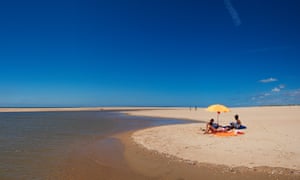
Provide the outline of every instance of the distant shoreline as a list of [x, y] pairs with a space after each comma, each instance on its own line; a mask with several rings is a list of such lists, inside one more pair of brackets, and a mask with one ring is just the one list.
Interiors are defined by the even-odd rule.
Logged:
[[[174, 106], [168, 105], [170, 106], [162, 105], [163, 106], [155, 105], [142, 105], [138, 106], [132, 105], [112, 105], [94, 106], [0, 106], [0, 109], [7, 108], [188, 108], [190, 107], [205, 108], [212, 104], [208, 104], [207, 106], [199, 105], [182, 106], [178, 105], [172, 105]], [[227, 104], [223, 104], [225, 105], [232, 108], [234, 107], [239, 108], [241, 108], [246, 107], [244, 108], [253, 107], [264, 107], [283, 106], [300, 106], [300, 104], [286, 104], [278, 105], [274, 104], [264, 105], [253, 105], [237, 106], [235, 105], [231, 106]]]
[[[195, 106], [107, 106], [99, 107], [101, 106], [97, 107], [0, 107], [0, 113], [3, 112], [53, 112], [74, 111], [122, 111], [133, 110], [137, 110], [164, 109], [168, 109], [187, 108], [189, 109], [190, 107], [194, 110]], [[263, 105], [261, 106], [246, 106], [236, 107], [234, 106], [230, 108], [246, 108], [267, 107], [291, 107], [300, 106], [300, 105]], [[200, 106], [196, 106], [197, 108], [201, 109], [207, 107]]]
[[70, 108], [49, 108], [43, 107], [35, 108], [37, 107], [31, 108], [32, 107], [26, 108], [20, 108], [11, 107], [7, 108], [0, 108], [0, 113], [3, 112], [67, 112], [86, 111], [129, 111], [138, 110], [165, 109], [176, 109], [180, 107], [174, 108], [176, 107], [82, 107], [74, 108], [76, 107]]

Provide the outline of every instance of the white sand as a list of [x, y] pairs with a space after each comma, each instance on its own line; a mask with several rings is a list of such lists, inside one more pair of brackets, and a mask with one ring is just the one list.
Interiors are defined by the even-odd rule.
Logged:
[[248, 127], [244, 132], [246, 134], [232, 137], [217, 137], [213, 135], [204, 135], [200, 128], [205, 128], [205, 123], [202, 121], [207, 121], [211, 118], [216, 118], [216, 113], [207, 112], [202, 107], [195, 111], [194, 108], [191, 112], [188, 108], [174, 109], [150, 110], [126, 112], [131, 115], [140, 116], [166, 117], [170, 118], [189, 119], [200, 121], [198, 123], [179, 125], [171, 125], [151, 128], [135, 132], [132, 136], [135, 142], [150, 150], [153, 150], [175, 156], [182, 159], [200, 162], [224, 165], [235, 167], [239, 166], [254, 167], [262, 166], [292, 168], [300, 171], [300, 106], [288, 106], [284, 107], [263, 107], [241, 108], [233, 108], [231, 112], [225, 113], [220, 115], [220, 124], [227, 124], [232, 121], [235, 114], [239, 114], [243, 124]]

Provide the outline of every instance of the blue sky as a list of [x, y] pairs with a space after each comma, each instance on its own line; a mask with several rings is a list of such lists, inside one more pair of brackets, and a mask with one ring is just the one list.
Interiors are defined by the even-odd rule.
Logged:
[[279, 105], [300, 103], [300, 23], [300, 2], [296, 0], [272, 0], [268, 1], [252, 0], [163, 1], [165, 0], [137, 1], [112, 0], [108, 1], [91, 0], [71, 1], [62, 0], [40, 1], [13, 1], [0, 1], [0, 107], [25, 106], [142, 106], [207, 106], [214, 103], [221, 103], [231, 106]]

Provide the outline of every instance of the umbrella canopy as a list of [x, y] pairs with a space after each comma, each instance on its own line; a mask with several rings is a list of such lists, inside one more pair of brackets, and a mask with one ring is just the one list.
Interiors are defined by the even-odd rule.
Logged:
[[218, 116], [217, 117], [217, 121], [219, 124], [219, 114], [222, 112], [229, 112], [230, 110], [229, 108], [223, 105], [219, 104], [213, 104], [215, 105], [211, 105], [205, 110], [212, 112], [217, 112]]

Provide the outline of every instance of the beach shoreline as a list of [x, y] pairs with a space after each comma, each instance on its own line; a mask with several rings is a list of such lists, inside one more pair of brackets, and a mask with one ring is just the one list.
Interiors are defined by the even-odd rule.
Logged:
[[215, 114], [208, 112], [203, 108], [198, 108], [197, 111], [184, 108], [173, 110], [151, 110], [124, 112], [129, 115], [136, 116], [147, 116], [165, 118], [188, 119], [199, 123], [176, 125], [171, 125], [149, 128], [134, 132], [131, 137], [136, 144], [148, 150], [171, 156], [190, 162], [214, 164], [234, 168], [246, 167], [252, 169], [269, 169], [270, 173], [283, 173], [293, 175], [299, 177], [300, 171], [300, 137], [297, 132], [297, 128], [300, 124], [300, 106], [275, 106], [273, 107], [260, 107], [238, 108], [232, 108], [231, 113], [225, 113], [220, 115], [220, 122], [224, 124], [233, 121], [234, 114], [239, 114], [242, 121], [248, 128], [244, 131], [244, 135], [233, 137], [216, 137], [213, 135], [204, 135], [200, 128], [205, 128], [205, 124], [209, 118], [217, 116]]
[[[195, 109], [175, 107], [168, 108], [148, 107], [113, 107], [69, 108], [0, 108], [0, 112], [50, 112], [73, 111], [117, 111], [130, 116], [162, 118], [186, 120], [191, 120], [192, 123], [176, 125], [166, 125], [154, 127], [128, 132], [125, 139], [121, 138], [126, 147], [124, 151], [127, 161], [133, 169], [139, 172], [145, 173], [152, 177], [151, 171], [144, 172], [145, 168], [140, 169], [139, 166], [159, 166], [164, 162], [175, 161], [171, 169], [175, 171], [178, 167], [183, 168], [192, 166], [195, 172], [202, 168], [207, 168], [203, 173], [208, 175], [212, 173], [216, 173], [222, 177], [222, 173], [241, 174], [247, 173], [252, 177], [256, 177], [257, 173], [264, 178], [266, 174], [271, 177], [288, 177], [292, 179], [296, 179], [300, 177], [300, 146], [299, 142], [300, 138], [297, 129], [300, 124], [300, 106], [276, 106], [272, 107], [252, 107], [232, 108], [230, 113], [221, 113], [220, 118], [220, 124], [227, 124], [232, 121], [235, 114], [239, 114], [243, 124], [248, 127], [245, 131], [244, 135], [233, 137], [216, 137], [213, 135], [204, 135], [200, 128], [204, 128], [207, 121], [211, 118], [216, 118], [216, 113], [206, 112], [204, 107]], [[141, 153], [147, 158], [138, 162], [134, 154]], [[169, 163], [162, 167], [161, 173], [166, 173]], [[151, 158], [154, 162], [147, 165]], [[187, 169], [188, 174], [193, 172]], [[219, 171], [211, 171], [211, 169], [216, 169]], [[198, 177], [197, 172], [194, 177]], [[241, 178], [243, 176], [233, 176]], [[155, 157], [151, 157], [154, 153]]]
[[108, 107], [104, 106], [106, 107], [31, 107], [22, 107], [18, 108], [12, 107], [0, 107], [0, 113], [3, 112], [67, 112], [86, 111], [135, 111], [146, 110], [171, 109], [179, 109], [175, 107], [163, 107], [165, 108], [159, 107]]
[[135, 132], [132, 131], [114, 136], [119, 139], [123, 143], [125, 151], [124, 152], [124, 158], [126, 159], [127, 163], [132, 171], [138, 174], [142, 174], [147, 177], [159, 179], [181, 179], [179, 178], [188, 179], [224, 179], [224, 176], [229, 179], [246, 179], [269, 180], [276, 179], [299, 179], [300, 174], [291, 169], [276, 167], [278, 168], [268, 167], [259, 167], [251, 168], [243, 166], [235, 167], [231, 167], [229, 166], [216, 164], [199, 162], [190, 160], [183, 159], [166, 153], [162, 153], [155, 150], [150, 150], [146, 148], [140, 144], [136, 143], [132, 136]]

